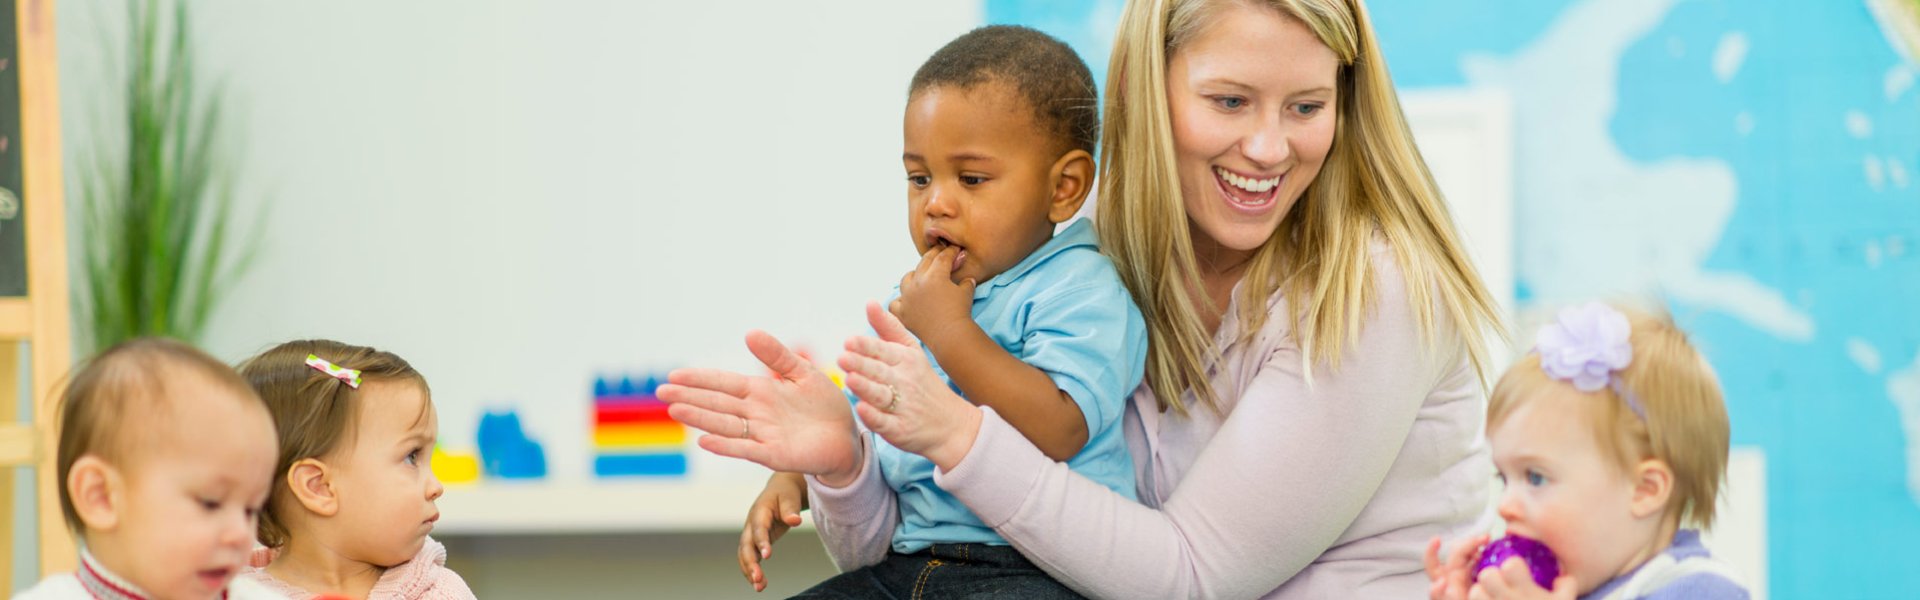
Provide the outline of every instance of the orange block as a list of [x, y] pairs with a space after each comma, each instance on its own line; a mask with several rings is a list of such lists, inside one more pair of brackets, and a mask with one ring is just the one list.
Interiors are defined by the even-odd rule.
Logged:
[[687, 429], [677, 423], [634, 423], [630, 424], [613, 424], [596, 426], [593, 431], [595, 448], [648, 448], [677, 447], [683, 445], [687, 439]]

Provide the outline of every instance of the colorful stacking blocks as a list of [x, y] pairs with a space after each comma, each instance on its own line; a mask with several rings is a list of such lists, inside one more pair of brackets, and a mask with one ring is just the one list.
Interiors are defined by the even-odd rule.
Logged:
[[668, 416], [667, 405], [654, 395], [661, 381], [650, 376], [637, 384], [631, 376], [617, 379], [596, 378], [594, 388], [593, 444], [595, 453], [594, 471], [597, 476], [686, 476], [688, 463], [685, 448], [687, 430]]

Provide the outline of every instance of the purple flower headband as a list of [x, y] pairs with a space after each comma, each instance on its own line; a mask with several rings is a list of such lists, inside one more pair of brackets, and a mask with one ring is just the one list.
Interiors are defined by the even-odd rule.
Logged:
[[1539, 355], [1542, 368], [1549, 377], [1571, 383], [1576, 390], [1589, 393], [1606, 388], [1612, 388], [1639, 418], [1646, 420], [1645, 411], [1636, 398], [1625, 389], [1616, 374], [1628, 367], [1632, 359], [1632, 349], [1629, 342], [1632, 327], [1623, 313], [1603, 303], [1593, 302], [1585, 305], [1565, 308], [1559, 313], [1555, 322], [1541, 329], [1537, 337], [1534, 351]]

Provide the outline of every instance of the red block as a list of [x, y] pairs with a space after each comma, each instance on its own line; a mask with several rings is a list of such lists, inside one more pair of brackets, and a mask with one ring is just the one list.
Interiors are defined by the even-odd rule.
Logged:
[[641, 403], [621, 402], [619, 403], [596, 403], [594, 423], [602, 424], [673, 422], [667, 412], [667, 403]]

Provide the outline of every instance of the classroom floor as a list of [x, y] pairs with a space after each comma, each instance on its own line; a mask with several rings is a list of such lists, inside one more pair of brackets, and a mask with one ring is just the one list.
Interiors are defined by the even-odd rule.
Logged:
[[739, 574], [734, 554], [738, 533], [554, 535], [435, 536], [449, 548], [448, 566], [461, 574], [479, 598], [758, 598], [786, 598], [837, 573], [812, 530], [791, 532], [776, 545], [774, 558], [765, 564], [770, 587], [757, 595]]

